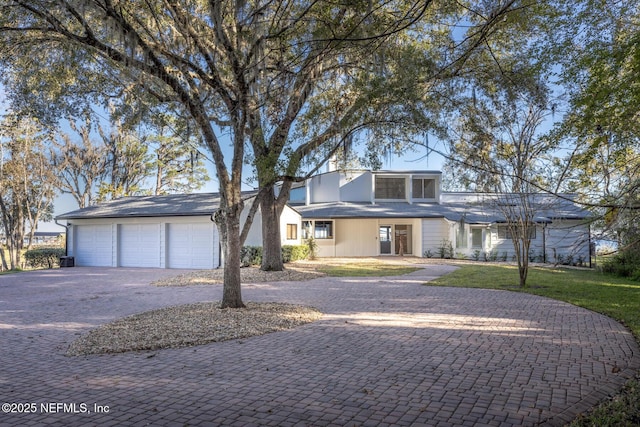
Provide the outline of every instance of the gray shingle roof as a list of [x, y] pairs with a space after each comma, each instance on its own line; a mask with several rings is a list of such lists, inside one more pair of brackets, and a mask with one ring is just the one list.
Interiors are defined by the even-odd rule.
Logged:
[[[499, 208], [489, 202], [482, 203], [469, 201], [467, 197], [459, 197], [463, 202], [455, 202], [456, 195], [448, 193], [447, 202], [442, 204], [432, 203], [383, 202], [375, 204], [365, 203], [336, 202], [305, 205], [296, 205], [295, 208], [304, 218], [313, 219], [368, 218], [445, 218], [452, 221], [459, 221], [464, 217], [465, 222], [472, 224], [487, 224], [505, 221], [505, 216]], [[536, 201], [538, 208], [534, 210], [536, 222], [549, 222], [559, 219], [587, 219], [591, 213], [569, 200], [545, 195], [532, 195]]]
[[[496, 207], [485, 201], [480, 203], [478, 195], [443, 193], [444, 204], [426, 203], [388, 202], [372, 204], [367, 202], [354, 203], [342, 202], [320, 203], [308, 205], [291, 205], [303, 218], [312, 219], [365, 218], [445, 218], [452, 221], [459, 221], [464, 217], [465, 222], [473, 224], [487, 224], [497, 222], [504, 222], [504, 215]], [[119, 218], [127, 217], [195, 216], [210, 215], [219, 208], [220, 198], [218, 193], [195, 193], [177, 195], [124, 197], [93, 206], [68, 212], [58, 216], [57, 219]], [[540, 205], [535, 218], [537, 222], [549, 222], [555, 219], [584, 219], [590, 216], [589, 212], [569, 200], [546, 195], [532, 195]], [[257, 192], [242, 192], [245, 199], [253, 196]]]
[[[127, 217], [150, 217], [173, 216], [193, 216], [210, 215], [218, 209], [220, 201], [219, 193], [196, 193], [192, 194], [182, 194], [155, 196], [140, 196], [124, 197], [81, 209], [76, 210], [59, 215], [57, 219], [116, 218]], [[256, 193], [255, 192], [247, 192], [242, 195], [248, 198]]]

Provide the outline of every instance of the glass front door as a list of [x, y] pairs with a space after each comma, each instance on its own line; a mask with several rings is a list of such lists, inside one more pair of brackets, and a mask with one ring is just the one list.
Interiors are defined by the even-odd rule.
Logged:
[[395, 254], [402, 256], [412, 254], [412, 225], [395, 225]]
[[392, 231], [392, 226], [385, 225], [379, 227], [379, 231], [380, 253], [382, 255], [391, 255]]

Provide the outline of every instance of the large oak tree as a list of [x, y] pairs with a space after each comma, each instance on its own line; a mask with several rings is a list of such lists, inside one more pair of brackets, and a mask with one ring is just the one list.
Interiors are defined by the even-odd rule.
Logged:
[[[523, 10], [516, 0], [510, 0], [486, 7], [485, 2], [445, 4], [428, 0], [362, 1], [333, 2], [317, 1], [286, 1], [166, 0], [158, 2], [103, 0], [1, 0], [0, 5], [0, 56], [7, 81], [17, 83], [9, 90], [18, 104], [31, 108], [29, 97], [43, 80], [52, 99], [65, 99], [76, 108], [79, 95], [96, 96], [83, 82], [104, 81], [105, 90], [134, 104], [142, 100], [188, 116], [212, 156], [220, 186], [220, 207], [214, 216], [220, 232], [225, 256], [223, 307], [242, 307], [240, 279], [240, 247], [251, 220], [241, 225], [243, 164], [251, 164], [261, 189], [262, 215], [271, 225], [281, 211], [287, 192], [287, 182], [298, 178], [303, 159], [324, 160], [348, 136], [376, 121], [394, 125], [414, 114], [408, 123], [424, 126], [425, 99], [419, 96], [434, 80], [419, 77], [423, 73], [438, 75], [459, 69], [473, 51], [482, 46], [494, 27], [505, 24], [507, 12]], [[442, 46], [450, 48], [442, 50], [445, 67], [435, 66], [433, 58], [419, 51]], [[472, 23], [466, 33], [454, 35], [456, 22]], [[282, 198], [276, 199], [274, 184], [284, 180]], [[279, 268], [279, 253], [266, 261]]]

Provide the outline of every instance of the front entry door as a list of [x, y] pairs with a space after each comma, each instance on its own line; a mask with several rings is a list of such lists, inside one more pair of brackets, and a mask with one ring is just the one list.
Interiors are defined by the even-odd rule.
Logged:
[[379, 227], [380, 255], [390, 255], [392, 247], [392, 226], [386, 225]]
[[395, 254], [403, 256], [412, 254], [412, 225], [395, 225]]

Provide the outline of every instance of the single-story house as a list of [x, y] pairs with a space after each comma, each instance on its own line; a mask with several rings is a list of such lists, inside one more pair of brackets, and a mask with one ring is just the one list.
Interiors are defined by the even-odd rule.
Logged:
[[[507, 219], [513, 200], [506, 204], [504, 195], [477, 193], [449, 193], [441, 191], [441, 172], [437, 171], [333, 171], [317, 175], [291, 189], [289, 205], [285, 209], [280, 221], [282, 244], [300, 244], [302, 240], [311, 237], [315, 239], [320, 257], [407, 255], [438, 257], [442, 250], [452, 251], [454, 256], [512, 259], [513, 251]], [[219, 201], [217, 194], [179, 195], [127, 197], [60, 215], [57, 220], [67, 220], [68, 256], [75, 256], [75, 264], [81, 266], [130, 266], [172, 268], [216, 268], [221, 265], [218, 231], [209, 216], [217, 209]], [[572, 196], [533, 194], [528, 197], [531, 207], [531, 256], [537, 260], [588, 262], [590, 244], [589, 213], [573, 201]], [[261, 216], [257, 212], [246, 245], [261, 245]], [[250, 200], [252, 193], [245, 195]]]
[[[125, 197], [66, 213], [57, 217], [57, 221], [66, 220], [67, 236], [67, 256], [73, 256], [76, 266], [106, 266], [209, 269], [221, 266], [221, 255], [219, 233], [210, 215], [219, 208], [219, 195], [214, 193], [198, 193], [174, 195]], [[301, 244], [299, 229], [300, 215], [290, 207], [286, 207], [281, 218], [282, 244]], [[261, 218], [257, 213], [245, 244], [261, 246]], [[243, 193], [246, 198], [246, 213], [253, 200], [255, 193]]]

